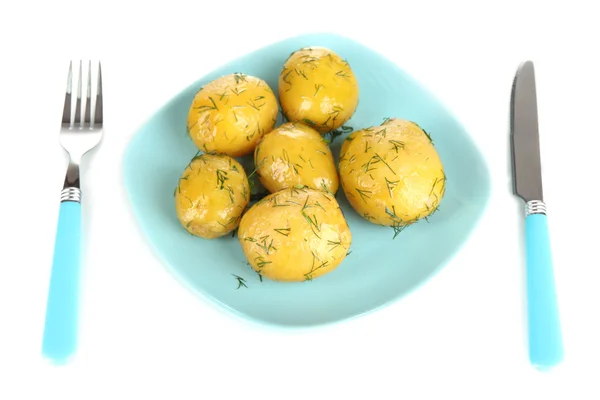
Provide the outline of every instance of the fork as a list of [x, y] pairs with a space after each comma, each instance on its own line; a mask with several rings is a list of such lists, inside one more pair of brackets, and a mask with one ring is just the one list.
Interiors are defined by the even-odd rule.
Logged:
[[101, 67], [98, 62], [98, 75], [94, 116], [92, 121], [91, 108], [91, 60], [88, 65], [87, 90], [84, 109], [81, 109], [82, 95], [82, 63], [80, 60], [74, 116], [71, 111], [72, 101], [72, 80], [73, 65], [70, 61], [59, 139], [62, 147], [70, 155], [63, 188], [61, 192], [58, 221], [46, 309], [42, 348], [43, 356], [57, 363], [64, 363], [69, 361], [75, 353], [77, 345], [81, 251], [81, 206], [80, 163], [84, 155], [100, 143], [103, 133], [103, 103]]

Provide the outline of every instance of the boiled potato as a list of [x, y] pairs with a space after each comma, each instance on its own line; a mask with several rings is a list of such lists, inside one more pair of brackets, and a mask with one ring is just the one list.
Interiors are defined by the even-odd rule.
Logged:
[[351, 245], [352, 237], [348, 225], [335, 197], [330, 193], [306, 187], [296, 187], [282, 190], [267, 196], [250, 208], [243, 216], [238, 229], [238, 239], [248, 262], [259, 274], [272, 280], [292, 282], [311, 280], [333, 271], [344, 260]]
[[283, 113], [289, 121], [301, 121], [323, 133], [337, 129], [350, 119], [358, 106], [359, 92], [358, 82], [349, 64], [333, 51], [322, 47], [306, 47], [292, 53], [285, 63], [279, 77], [278, 92]]
[[296, 122], [288, 122], [276, 128], [261, 139], [255, 149], [254, 158], [256, 173], [264, 187], [271, 193], [299, 185], [330, 192], [336, 194], [338, 187], [339, 181], [335, 162], [330, 148], [319, 132], [302, 123]]
[[189, 109], [187, 124], [189, 135], [197, 147], [204, 152], [224, 154], [234, 157], [240, 157], [251, 153], [259, 139], [266, 133], [274, 128], [279, 108], [275, 94], [265, 81], [259, 78], [239, 73], [233, 73], [213, 80], [197, 92]]
[[397, 232], [407, 226], [432, 214], [438, 207], [444, 195], [446, 178], [441, 160], [428, 134], [414, 122], [402, 119], [389, 119], [379, 126], [375, 126], [353, 132], [343, 143], [340, 152], [339, 170], [341, 185], [351, 206], [366, 219], [376, 224], [394, 227]]
[[248, 178], [242, 166], [234, 159], [226, 155], [202, 154], [193, 158], [181, 175], [175, 191], [175, 204], [177, 216], [182, 226], [190, 233], [201, 238], [210, 239], [218, 238], [231, 232], [238, 227], [240, 219], [248, 204], [250, 191]]

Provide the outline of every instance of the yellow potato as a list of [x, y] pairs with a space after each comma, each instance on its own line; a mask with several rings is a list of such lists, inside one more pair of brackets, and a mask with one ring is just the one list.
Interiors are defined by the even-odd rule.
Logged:
[[269, 195], [251, 207], [243, 216], [238, 229], [238, 238], [246, 258], [250, 264], [260, 275], [276, 281], [296, 282], [315, 279], [336, 269], [346, 256], [352, 240], [352, 236], [344, 216], [334, 196], [326, 192], [305, 187], [285, 189]]
[[441, 160], [428, 134], [414, 122], [401, 119], [390, 119], [379, 126], [375, 126], [353, 132], [342, 144], [339, 164], [340, 182], [350, 204], [364, 218], [376, 224], [392, 226], [397, 233], [405, 227], [432, 214], [438, 207], [444, 195], [446, 178]]
[[202, 154], [193, 158], [181, 175], [175, 191], [175, 204], [177, 216], [182, 226], [193, 235], [207, 239], [218, 238], [231, 232], [238, 227], [240, 219], [248, 204], [250, 190], [247, 176], [242, 166], [234, 159], [226, 155]]
[[336, 194], [338, 187], [339, 181], [335, 162], [330, 148], [319, 132], [299, 122], [290, 122], [283, 124], [264, 136], [258, 143], [254, 153], [254, 161], [256, 168], [256, 173], [264, 187], [271, 193], [299, 185], [330, 192]]
[[265, 81], [259, 78], [239, 73], [234, 73], [217, 78], [206, 85], [197, 92], [189, 109], [187, 124], [189, 135], [197, 147], [204, 152], [224, 154], [234, 157], [240, 157], [251, 153], [259, 139], [274, 128], [278, 112], [278, 104], [275, 94]]
[[358, 106], [359, 92], [358, 82], [349, 64], [333, 51], [322, 47], [306, 47], [292, 53], [285, 63], [279, 77], [278, 90], [279, 98], [283, 113], [289, 121], [301, 121], [323, 133], [337, 129], [350, 119]]

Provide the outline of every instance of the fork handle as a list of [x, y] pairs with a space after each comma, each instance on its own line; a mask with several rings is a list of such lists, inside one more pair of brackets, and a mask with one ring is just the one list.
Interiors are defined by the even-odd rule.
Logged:
[[75, 352], [77, 341], [79, 293], [81, 241], [81, 205], [79, 197], [80, 193], [79, 188], [65, 188], [61, 196], [63, 200], [60, 205], [53, 260], [47, 302], [46, 316], [42, 348], [43, 356], [57, 363], [66, 363]]

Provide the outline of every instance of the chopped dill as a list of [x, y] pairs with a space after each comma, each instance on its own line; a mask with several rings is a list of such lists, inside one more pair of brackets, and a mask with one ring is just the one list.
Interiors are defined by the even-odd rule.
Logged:
[[308, 118], [304, 118], [303, 121], [304, 122], [309, 125], [312, 126], [316, 126], [316, 123], [310, 119]]
[[235, 83], [237, 84], [241, 82], [247, 82], [246, 78], [247, 76], [246, 74], [238, 72], [237, 72], [233, 74], [235, 79]]
[[400, 222], [395, 222], [392, 224], [392, 228], [394, 232], [393, 238], [391, 239], [394, 239], [405, 229], [409, 226], [408, 224], [404, 225]]
[[222, 170], [218, 169], [216, 172], [217, 176], [217, 184], [219, 185], [219, 189], [224, 189], [224, 188], [225, 180], [226, 182], [229, 178], [227, 176], [227, 171]]
[[238, 285], [236, 289], [236, 290], [242, 288], [240, 287], [248, 288], [248, 286], [246, 284], [246, 283], [245, 279], [237, 275], [233, 274], [232, 275], [236, 278]]
[[315, 90], [316, 88], [314, 95], [314, 97], [316, 97], [320, 89], [324, 87], [322, 84], [315, 84]]
[[274, 231], [284, 236], [289, 236], [291, 229], [292, 228], [275, 228]]
[[390, 198], [392, 198], [392, 192], [395, 187], [396, 187], [400, 180], [392, 181], [388, 180], [387, 177], [384, 177], [386, 183]]
[[364, 202], [366, 203], [366, 199], [369, 199], [372, 192], [373, 191], [362, 190], [358, 188], [355, 188], [355, 189], [359, 194]]
[[405, 147], [405, 143], [400, 141], [394, 140], [389, 140], [389, 143], [394, 147], [392, 148], [397, 154], [399, 149], [404, 149]]

